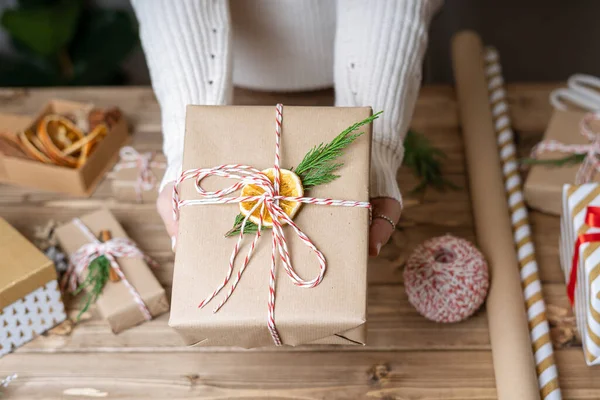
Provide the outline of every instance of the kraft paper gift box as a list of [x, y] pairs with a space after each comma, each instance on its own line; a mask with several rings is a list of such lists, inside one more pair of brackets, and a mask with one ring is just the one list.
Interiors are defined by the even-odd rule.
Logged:
[[[122, 156], [109, 175], [111, 180], [112, 191], [115, 198], [120, 202], [152, 204], [156, 202], [158, 195], [158, 189], [166, 168], [166, 157], [161, 153], [138, 151], [134, 149], [135, 153], [126, 153], [125, 156], [131, 156], [132, 158]], [[148, 166], [137, 161], [139, 157], [148, 157]], [[143, 183], [139, 179], [145, 179]]]
[[[123, 280], [116, 282], [108, 281], [96, 302], [97, 307], [102, 317], [106, 319], [115, 334], [146, 321], [145, 317]], [[168, 311], [169, 307], [164, 288], [160, 284], [142, 257], [123, 257], [116, 259], [126, 278], [138, 293], [153, 317], [155, 317]], [[114, 238], [127, 238], [126, 233], [110, 211], [102, 209], [79, 218], [83, 223], [97, 238], [102, 230], [108, 230]], [[56, 233], [59, 243], [66, 253], [71, 256], [84, 245], [90, 242], [83, 231], [72, 221], [57, 228]]]
[[575, 273], [572, 269], [573, 258], [576, 250], [576, 243], [580, 235], [595, 234], [600, 234], [600, 226], [591, 226], [586, 223], [586, 214], [595, 207], [600, 207], [600, 184], [596, 183], [578, 185], [565, 185], [563, 191], [563, 210], [561, 220], [560, 251], [561, 265], [569, 293], [569, 286], [573, 292], [573, 306], [576, 317], [578, 329], [582, 338], [582, 342], [586, 363], [590, 365], [600, 365], [600, 238], [596, 239], [592, 237], [590, 241], [579, 246], [578, 253], [578, 260]]
[[[274, 341], [267, 327], [272, 230], [265, 230], [237, 287], [230, 298], [217, 313], [212, 311], [229, 289], [231, 282], [204, 309], [198, 306], [224, 279], [237, 237], [225, 238], [224, 233], [230, 230], [239, 211], [238, 204], [189, 205], [180, 209], [179, 229], [176, 251], [171, 310], [169, 325], [177, 331], [188, 345], [209, 346], [231, 346], [247, 348], [272, 346]], [[364, 345], [366, 341], [366, 306], [369, 212], [366, 208], [338, 207], [304, 204], [294, 220], [328, 260], [323, 282], [312, 288], [297, 287], [290, 280], [278, 258], [276, 267], [275, 322], [283, 345], [320, 344]], [[187, 106], [183, 169], [209, 168], [228, 163], [249, 165], [260, 170], [273, 167], [275, 155], [275, 107], [250, 107]], [[293, 107], [284, 105], [281, 139], [281, 169], [297, 166], [307, 152], [316, 145], [329, 142], [348, 127], [370, 116], [371, 108]], [[369, 177], [371, 128], [369, 124], [360, 129], [364, 134], [347, 148], [340, 160], [345, 165], [336, 172], [340, 177], [333, 182], [312, 188], [307, 196], [368, 202], [369, 198]], [[318, 261], [288, 225], [284, 228], [294, 268], [302, 278], [311, 279], [319, 273]], [[194, 199], [198, 196], [192, 181], [184, 181], [180, 187], [181, 200]], [[255, 235], [247, 234], [244, 239], [234, 270], [234, 278]], [[230, 186], [238, 181], [211, 177], [213, 189]]]
[[62, 322], [67, 318], [58, 285], [54, 264], [31, 243], [9, 224], [0, 217], [0, 357], [21, 346], [47, 330]]
[[[119, 150], [128, 139], [128, 128], [125, 119], [121, 118], [110, 130], [104, 139], [97, 144], [87, 161], [79, 168], [70, 168], [41, 162], [20, 157], [14, 157], [0, 153], [0, 182], [33, 188], [69, 194], [77, 196], [90, 196], [96, 187], [116, 160]], [[16, 136], [18, 132], [27, 129], [35, 129], [41, 119], [48, 114], [54, 113], [65, 114], [76, 112], [89, 107], [89, 104], [60, 100], [53, 100], [46, 104], [35, 118], [29, 120], [29, 124], [24, 124], [26, 117], [14, 115], [0, 114], [0, 131]]]
[[[557, 216], [561, 214], [562, 206], [562, 190], [564, 184], [575, 184], [577, 172], [582, 164], [571, 164], [562, 166], [542, 165], [532, 165], [526, 180], [524, 188], [526, 203], [531, 208]], [[544, 136], [544, 140], [555, 140], [564, 144], [583, 145], [590, 143], [589, 139], [581, 134], [580, 123], [585, 114], [581, 112], [555, 110], [552, 116]], [[570, 154], [559, 152], [546, 152], [537, 157], [541, 160], [560, 159]]]

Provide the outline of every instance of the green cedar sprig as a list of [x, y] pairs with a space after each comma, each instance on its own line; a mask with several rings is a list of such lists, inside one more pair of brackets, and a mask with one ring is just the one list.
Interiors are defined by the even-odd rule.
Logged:
[[542, 159], [526, 158], [520, 161], [522, 164], [529, 165], [546, 165], [560, 167], [570, 165], [574, 165], [579, 164], [583, 162], [587, 154], [572, 154], [562, 158], [552, 159]]
[[[302, 182], [303, 188], [307, 190], [313, 187], [331, 182], [340, 176], [334, 173], [344, 164], [336, 161], [343, 153], [343, 151], [359, 137], [363, 132], [355, 132], [363, 126], [371, 123], [381, 115], [382, 110], [365, 119], [347, 128], [327, 144], [322, 143], [312, 148], [304, 157], [297, 167], [293, 171], [298, 175]], [[239, 234], [244, 217], [242, 214], [238, 214], [235, 219], [233, 228], [224, 235], [227, 237]], [[248, 220], [244, 228], [244, 234], [258, 232], [258, 225]]]
[[75, 321], [79, 321], [82, 314], [88, 310], [90, 305], [96, 301], [109, 279], [110, 268], [111, 268], [109, 260], [104, 256], [100, 256], [91, 262], [88, 267], [88, 273], [84, 281], [80, 283], [76, 290], [72, 294], [76, 295], [85, 290], [87, 294], [84, 302], [84, 306], [78, 314]]
[[456, 189], [460, 188], [443, 177], [441, 170], [442, 161], [446, 158], [446, 154], [441, 150], [433, 146], [429, 140], [423, 135], [413, 130], [408, 130], [404, 143], [405, 150], [404, 165], [410, 168], [417, 177], [420, 178], [420, 183], [411, 191], [415, 192], [421, 192], [430, 185], [439, 190], [444, 190], [447, 188]]

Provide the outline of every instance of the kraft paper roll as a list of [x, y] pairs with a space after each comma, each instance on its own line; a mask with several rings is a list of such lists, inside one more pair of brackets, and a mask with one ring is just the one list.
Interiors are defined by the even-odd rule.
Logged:
[[491, 284], [486, 305], [498, 399], [503, 400], [526, 399], [540, 399], [535, 366], [530, 340], [519, 271], [519, 264], [514, 244], [508, 204], [506, 199], [500, 159], [498, 154], [492, 113], [488, 101], [488, 93], [483, 61], [483, 46], [477, 34], [470, 32], [461, 32], [453, 38], [452, 53], [458, 101], [464, 140], [476, 233], [478, 245], [487, 259], [491, 277]]

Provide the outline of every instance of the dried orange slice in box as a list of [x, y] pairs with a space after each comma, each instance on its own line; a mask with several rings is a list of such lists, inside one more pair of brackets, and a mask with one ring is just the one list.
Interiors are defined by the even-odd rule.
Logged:
[[27, 130], [27, 131], [18, 132], [17, 136], [19, 140], [19, 143], [26, 154], [33, 159], [49, 164], [53, 164], [54, 163], [48, 156], [45, 152], [42, 144], [36, 135], [31, 131]]
[[[284, 169], [280, 169], [280, 195], [285, 196], [295, 197], [304, 195], [304, 191], [301, 180], [294, 172]], [[302, 203], [293, 201], [284, 200], [280, 200], [279, 204], [283, 211], [292, 219], [301, 207]], [[261, 187], [254, 185], [247, 185], [242, 188], [241, 196], [259, 196], [265, 192]], [[246, 217], [258, 202], [256, 201], [239, 202], [240, 213]], [[265, 209], [263, 212], [263, 227], [273, 227], [273, 222], [269, 213]], [[250, 216], [248, 219], [258, 225], [260, 221], [260, 205]], [[274, 182], [274, 167], [261, 171], [267, 176], [271, 182]]]
[[38, 126], [38, 136], [48, 155], [51, 159], [60, 165], [65, 165], [71, 167], [75, 167], [79, 166], [78, 157], [66, 154], [64, 150], [68, 148], [75, 143], [84, 138], [83, 132], [77, 128], [68, 118], [55, 114], [43, 117]]
[[103, 122], [94, 128], [92, 132], [82, 138], [63, 150], [62, 153], [65, 155], [70, 155], [74, 153], [79, 151], [79, 156], [77, 162], [78, 167], [82, 166], [86, 161], [96, 143], [106, 136], [108, 132], [108, 128]]

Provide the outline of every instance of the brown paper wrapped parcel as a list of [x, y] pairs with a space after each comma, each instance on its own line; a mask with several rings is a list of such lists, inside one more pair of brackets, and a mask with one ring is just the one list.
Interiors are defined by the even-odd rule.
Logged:
[[164, 174], [166, 166], [166, 157], [161, 153], [146, 152], [138, 151], [128, 146], [122, 148], [120, 154], [121, 158], [110, 173], [112, 191], [115, 198], [118, 202], [153, 204], [156, 202], [158, 195], [158, 188]]
[[[102, 292], [98, 298], [96, 304], [103, 318], [107, 320], [113, 332], [118, 333], [146, 321], [144, 315], [135, 301], [131, 293], [122, 281], [114, 282], [108, 281], [104, 287]], [[118, 263], [127, 279], [139, 294], [153, 317], [155, 317], [168, 311], [169, 306], [164, 289], [153, 274], [146, 262], [141, 258], [129, 257], [117, 258]], [[106, 208], [83, 216], [79, 218], [85, 225], [97, 238], [102, 230], [108, 230], [114, 238], [127, 237], [126, 233], [112, 214]], [[84, 233], [78, 228], [74, 222], [70, 222], [56, 229], [56, 234], [61, 246], [70, 257], [82, 247], [89, 242]]]
[[[273, 346], [273, 340], [267, 327], [270, 264], [271, 260], [271, 230], [265, 231], [235, 292], [217, 313], [212, 310], [223, 298], [231, 283], [206, 307], [201, 309], [197, 306], [223, 282], [237, 238], [225, 238], [223, 234], [231, 229], [239, 208], [236, 204], [193, 205], [181, 208], [175, 263], [171, 312], [169, 325], [178, 331], [188, 345], [252, 347]], [[369, 211], [365, 208], [340, 207], [304, 204], [294, 220], [326, 257], [327, 267], [323, 281], [315, 288], [301, 288], [292, 283], [277, 259], [276, 271], [275, 322], [283, 345], [318, 344], [366, 344], [366, 305]], [[275, 155], [275, 107], [238, 106], [234, 107], [188, 106], [187, 111], [183, 169], [210, 168], [223, 164], [244, 164], [262, 170], [273, 166]], [[317, 144], [329, 142], [348, 127], [370, 116], [371, 108], [291, 107], [284, 106], [281, 139], [281, 168], [289, 169], [298, 165], [306, 153]], [[368, 124], [359, 130], [365, 133], [347, 148], [340, 160], [345, 165], [336, 172], [340, 177], [332, 182], [311, 188], [307, 196], [368, 202], [371, 128]], [[302, 278], [311, 279], [318, 274], [318, 263], [314, 255], [288, 226], [284, 226], [290, 254], [295, 269]], [[181, 184], [181, 198], [185, 200], [199, 197], [192, 180]], [[245, 237], [235, 265], [234, 277], [242, 263], [254, 234]], [[235, 181], [211, 177], [213, 183], [204, 185], [209, 191], [231, 186]]]
[[[561, 215], [562, 209], [562, 192], [564, 184], [575, 184], [576, 176], [581, 164], [571, 164], [560, 166], [538, 165], [532, 166], [525, 182], [524, 188], [526, 201], [529, 207], [544, 212], [554, 215]], [[585, 114], [583, 112], [555, 110], [544, 135], [544, 141], [552, 140], [571, 145], [584, 145], [590, 143], [589, 139], [581, 134], [580, 124]], [[538, 158], [542, 160], [559, 159], [570, 155], [562, 152], [544, 152]], [[594, 181], [597, 181], [600, 175], [596, 174]]]

